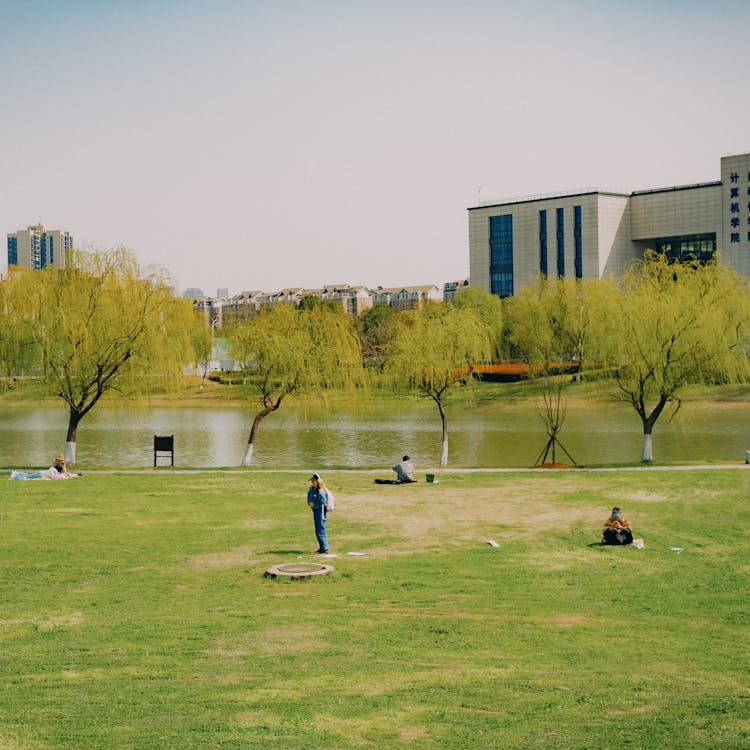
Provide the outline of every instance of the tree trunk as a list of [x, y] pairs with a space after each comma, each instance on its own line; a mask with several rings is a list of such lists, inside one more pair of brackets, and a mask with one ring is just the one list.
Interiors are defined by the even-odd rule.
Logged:
[[82, 416], [77, 410], [70, 409], [69, 414], [69, 421], [66, 435], [66, 439], [64, 453], [66, 464], [73, 465], [76, 461], [76, 444], [77, 428]]
[[652, 435], [649, 431], [648, 433], [644, 432], [643, 437], [641, 456], [641, 462], [653, 461], [652, 440]]
[[254, 448], [255, 439], [260, 423], [266, 416], [279, 408], [282, 398], [280, 396], [273, 405], [265, 408], [258, 413], [255, 417], [252, 424], [246, 450], [242, 461], [241, 466], [249, 466], [251, 462]]
[[646, 416], [644, 412], [640, 412], [643, 426], [643, 439], [641, 457], [641, 462], [653, 461], [652, 438], [652, 432], [655, 424], [669, 400], [667, 396], [662, 394], [657, 404], [650, 415]]
[[440, 466], [446, 466], [448, 462], [448, 439], [447, 418], [441, 402], [437, 401], [439, 407], [442, 423], [442, 449], [441, 453]]
[[248, 442], [244, 456], [242, 460], [241, 466], [248, 466], [251, 464], [254, 446], [253, 442]]

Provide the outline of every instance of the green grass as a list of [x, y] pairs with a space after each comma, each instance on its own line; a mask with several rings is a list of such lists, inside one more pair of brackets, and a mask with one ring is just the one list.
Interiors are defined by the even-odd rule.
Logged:
[[[440, 474], [438, 485], [375, 486], [370, 475], [344, 472], [325, 476], [337, 493], [337, 510], [329, 526], [335, 573], [301, 581], [267, 579], [262, 573], [273, 564], [314, 559], [315, 541], [301, 473], [245, 473], [90, 475], [66, 482], [0, 482], [2, 545], [0, 588], [0, 748], [11, 750], [54, 748], [391, 748], [738, 748], [750, 746], [747, 504], [750, 476], [745, 469], [700, 471], [491, 473]], [[622, 505], [645, 549], [599, 547], [601, 525], [613, 504]]]

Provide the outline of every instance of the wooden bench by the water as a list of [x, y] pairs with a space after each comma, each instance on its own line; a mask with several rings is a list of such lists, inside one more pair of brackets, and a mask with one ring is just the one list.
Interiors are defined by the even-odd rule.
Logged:
[[174, 466], [174, 435], [166, 436], [160, 436], [154, 435], [154, 467], [156, 467], [159, 454], [169, 453], [171, 461], [171, 466]]

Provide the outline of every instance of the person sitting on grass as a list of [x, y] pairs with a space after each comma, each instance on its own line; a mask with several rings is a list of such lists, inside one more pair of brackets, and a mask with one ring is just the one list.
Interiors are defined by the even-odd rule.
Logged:
[[397, 483], [408, 483], [415, 482], [413, 475], [415, 468], [408, 455], [404, 455], [401, 462], [392, 467], [392, 470], [396, 473], [397, 479]]
[[377, 484], [396, 485], [406, 483], [412, 483], [418, 481], [412, 477], [415, 469], [408, 455], [404, 455], [401, 462], [393, 466], [392, 469], [396, 474], [397, 479], [381, 479], [377, 478], [373, 481]]
[[619, 507], [613, 507], [610, 517], [605, 521], [601, 543], [607, 545], [625, 545], [632, 544], [633, 540], [632, 530], [630, 522], [623, 516]]

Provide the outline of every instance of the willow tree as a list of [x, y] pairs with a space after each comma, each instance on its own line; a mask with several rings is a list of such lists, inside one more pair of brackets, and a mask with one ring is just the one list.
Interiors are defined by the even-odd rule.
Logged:
[[605, 336], [602, 355], [609, 361], [620, 396], [631, 405], [641, 419], [643, 434], [641, 461], [653, 461], [652, 435], [655, 424], [663, 413], [677, 414], [682, 402], [679, 394], [687, 384], [730, 382], [746, 375], [747, 358], [740, 343], [748, 320], [748, 300], [746, 282], [725, 266], [713, 262], [703, 265], [697, 262], [673, 262], [660, 255], [648, 254], [643, 262], [632, 267], [624, 276], [617, 293], [612, 296], [610, 314], [602, 320]]
[[439, 411], [442, 425], [442, 445], [440, 465], [445, 466], [448, 461], [448, 429], [445, 403], [450, 394], [470, 381], [473, 366], [492, 357], [494, 344], [493, 333], [475, 309], [456, 307], [450, 304], [433, 303], [421, 310], [404, 313], [388, 350], [385, 369], [395, 383], [408, 388], [413, 388], [433, 400]]
[[456, 306], [462, 309], [473, 309], [486, 327], [491, 337], [493, 350], [490, 357], [498, 357], [502, 349], [504, 338], [503, 304], [501, 298], [485, 290], [475, 287], [467, 286], [458, 290], [456, 294]]
[[25, 277], [27, 292], [36, 304], [28, 322], [39, 348], [43, 380], [50, 393], [62, 399], [67, 406], [69, 415], [65, 446], [66, 461], [75, 463], [78, 425], [106, 394], [115, 393], [132, 398], [145, 394], [148, 390], [173, 386], [181, 381], [183, 365], [191, 360], [190, 345], [191, 306], [188, 300], [174, 298], [161, 271], [142, 269], [131, 253], [124, 249], [91, 253], [76, 252], [65, 270], [48, 268]]
[[259, 427], [263, 419], [278, 410], [285, 398], [306, 392], [320, 395], [330, 388], [350, 386], [361, 382], [361, 355], [359, 342], [352, 323], [343, 309], [334, 310], [324, 305], [305, 306], [297, 309], [288, 304], [278, 303], [236, 326], [230, 334], [230, 353], [241, 364], [259, 407], [253, 418], [246, 448], [241, 465], [247, 466], [251, 464]]
[[0, 283], [0, 377], [12, 387], [16, 376], [30, 369], [35, 363], [38, 352], [29, 323], [34, 300], [27, 292], [33, 272], [25, 269], [12, 268], [6, 280]]

